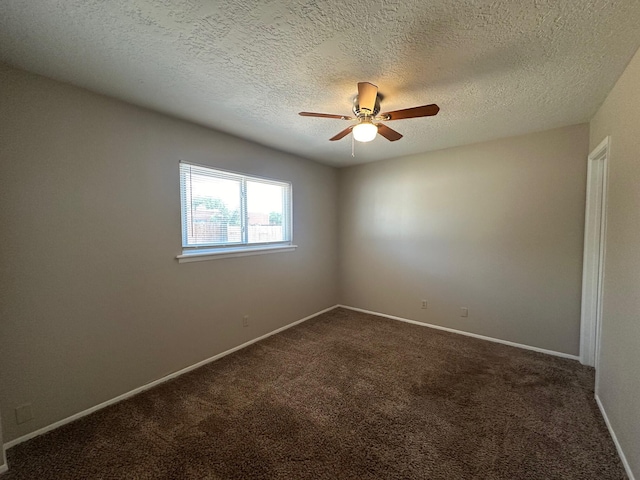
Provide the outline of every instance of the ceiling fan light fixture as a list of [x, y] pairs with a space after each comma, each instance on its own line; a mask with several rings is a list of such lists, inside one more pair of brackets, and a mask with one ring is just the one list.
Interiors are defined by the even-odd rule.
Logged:
[[370, 122], [363, 122], [353, 126], [352, 133], [355, 140], [361, 142], [369, 142], [375, 139], [378, 131], [378, 127]]
[[341, 115], [311, 112], [298, 112], [302, 116], [337, 119], [350, 121], [356, 120], [358, 124], [347, 127], [329, 139], [331, 142], [340, 140], [352, 133], [352, 140], [360, 142], [371, 142], [379, 134], [390, 142], [394, 142], [403, 138], [402, 134], [390, 128], [383, 122], [387, 121], [434, 116], [438, 113], [439, 107], [435, 104], [425, 105], [386, 112], [379, 115], [381, 97], [378, 93], [378, 87], [368, 82], [358, 82], [358, 94], [353, 101], [353, 112], [355, 117]]

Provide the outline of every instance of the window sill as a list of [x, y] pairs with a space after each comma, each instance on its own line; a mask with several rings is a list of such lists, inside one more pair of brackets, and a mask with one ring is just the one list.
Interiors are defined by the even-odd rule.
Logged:
[[276, 246], [245, 247], [237, 248], [229, 248], [210, 250], [200, 250], [188, 253], [184, 253], [176, 257], [179, 263], [185, 263], [202, 261], [215, 260], [226, 258], [238, 257], [276, 253], [295, 251], [298, 245], [280, 245]]

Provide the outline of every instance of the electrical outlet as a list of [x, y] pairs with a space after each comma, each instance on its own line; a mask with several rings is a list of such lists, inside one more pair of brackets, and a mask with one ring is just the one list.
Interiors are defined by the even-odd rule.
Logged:
[[468, 308], [466, 307], [461, 307], [461, 312], [460, 316], [463, 317], [468, 317]]
[[16, 422], [18, 424], [22, 424], [27, 422], [33, 419], [33, 415], [31, 407], [31, 404], [25, 404], [19, 406], [15, 408]]
[[424, 300], [424, 298], [421, 302], [421, 307], [422, 309], [426, 309], [428, 308], [428, 304], [427, 300]]
[[242, 321], [243, 327], [248, 327], [249, 325], [249, 315], [244, 315]]

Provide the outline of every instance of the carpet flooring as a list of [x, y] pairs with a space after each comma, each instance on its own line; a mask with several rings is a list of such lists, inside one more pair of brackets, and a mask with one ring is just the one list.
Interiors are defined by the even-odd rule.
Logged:
[[1, 480], [34, 479], [436, 479], [626, 479], [624, 470], [593, 398], [594, 371], [577, 362], [347, 310], [335, 309], [166, 383], [8, 450], [9, 471]]

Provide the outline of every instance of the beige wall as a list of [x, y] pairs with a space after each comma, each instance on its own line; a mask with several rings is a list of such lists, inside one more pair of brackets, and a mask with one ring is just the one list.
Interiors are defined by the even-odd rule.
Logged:
[[[580, 306], [588, 125], [584, 124], [544, 132], [347, 168], [340, 170], [340, 250], [341, 303], [347, 305], [574, 355], [579, 353]], [[469, 307], [469, 318], [460, 318], [460, 307]], [[420, 310], [420, 299], [428, 299], [428, 310]]]
[[639, 50], [591, 122], [590, 145], [593, 150], [606, 136], [610, 135], [610, 145], [605, 269], [601, 349], [600, 362], [598, 366], [599, 387], [597, 392], [635, 477], [640, 479], [640, 127], [640, 52]]
[[[0, 340], [0, 392], [5, 442], [42, 427], [337, 303], [336, 217], [337, 179], [334, 169], [8, 67], [0, 66], [0, 208]], [[181, 252], [178, 163], [180, 159], [294, 182], [294, 239], [299, 248], [294, 252], [182, 264], [174, 258]], [[35, 419], [19, 426], [15, 423], [14, 407], [32, 402]], [[250, 327], [242, 328], [242, 315], [250, 315]]]

